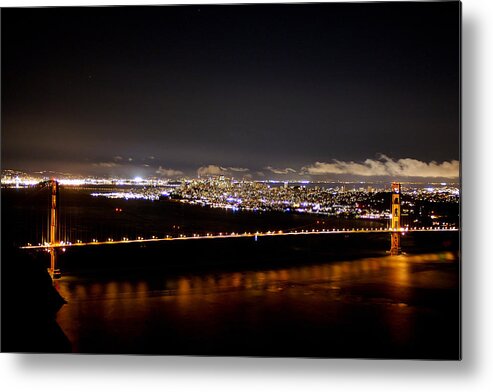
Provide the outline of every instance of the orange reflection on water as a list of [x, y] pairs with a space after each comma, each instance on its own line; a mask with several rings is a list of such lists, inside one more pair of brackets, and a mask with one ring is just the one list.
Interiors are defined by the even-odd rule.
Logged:
[[191, 286], [189, 278], [183, 277], [178, 280], [178, 285], [177, 294], [182, 295], [189, 295]]
[[285, 281], [289, 279], [289, 274], [288, 270], [284, 269], [279, 271], [279, 276], [280, 280], [281, 280]]
[[250, 275], [247, 275], [244, 280], [244, 287], [247, 289], [251, 289], [253, 287], [253, 283], [252, 278]]
[[91, 289], [91, 295], [97, 297], [101, 296], [104, 291], [104, 287], [103, 285], [99, 283], [96, 283], [90, 287]]
[[276, 270], [273, 270], [269, 271], [267, 276], [269, 281], [273, 281], [278, 279], [277, 274], [278, 276], [278, 272]]
[[140, 299], [141, 300], [145, 299], [146, 296], [149, 291], [148, 285], [146, 281], [140, 281], [137, 283], [136, 292], [136, 297]]
[[110, 282], [106, 284], [106, 295], [109, 297], [117, 297], [119, 292], [117, 282], [113, 281]]
[[151, 329], [158, 339], [160, 328], [176, 328], [178, 335], [207, 333], [222, 335], [232, 325], [240, 330], [244, 327], [247, 332], [258, 332], [266, 325], [265, 320], [276, 326], [278, 317], [299, 326], [314, 324], [317, 331], [325, 331], [325, 327], [343, 328], [338, 323], [349, 325], [360, 322], [358, 316], [366, 317], [362, 323], [363, 333], [367, 323], [372, 331], [379, 331], [379, 327], [383, 325], [382, 332], [398, 344], [407, 344], [413, 338], [416, 317], [420, 316], [413, 302], [419, 287], [450, 288], [455, 284], [454, 278], [447, 275], [449, 268], [441, 265], [457, 259], [453, 252], [429, 255], [406, 255], [369, 258], [312, 265], [307, 265], [261, 271], [223, 272], [174, 276], [163, 273], [162, 278], [156, 277], [107, 281], [71, 278], [59, 280], [60, 293], [69, 301], [59, 312], [57, 318], [61, 326], [75, 345], [100, 331], [107, 331], [111, 339], [137, 339]]
[[186, 277], [179, 278], [175, 297], [178, 305], [183, 311], [187, 312], [192, 300], [191, 295], [191, 287], [190, 278]]
[[255, 283], [262, 283], [264, 282], [266, 278], [266, 274], [262, 272], [256, 272], [254, 278]]
[[84, 299], [86, 296], [86, 286], [84, 285], [76, 285], [75, 288], [75, 292], [76, 298], [80, 299]]
[[410, 282], [410, 262], [401, 260], [397, 255], [395, 262], [391, 271], [391, 276], [394, 283], [407, 286]]
[[231, 281], [232, 279], [232, 286], [236, 288], [240, 287], [242, 284], [242, 274], [240, 273], [234, 273], [232, 276]]

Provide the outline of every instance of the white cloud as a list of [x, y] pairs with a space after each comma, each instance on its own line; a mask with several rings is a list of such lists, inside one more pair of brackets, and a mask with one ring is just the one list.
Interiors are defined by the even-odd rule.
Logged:
[[314, 164], [302, 168], [302, 173], [313, 175], [344, 174], [363, 176], [381, 176], [404, 177], [441, 178], [459, 178], [459, 161], [455, 160], [440, 163], [433, 161], [428, 163], [410, 158], [395, 160], [382, 154], [378, 160], [370, 159], [366, 159], [363, 163], [359, 163], [352, 161], [347, 162], [336, 160], [330, 163], [322, 162], [315, 162]]
[[94, 163], [91, 165], [95, 167], [106, 168], [110, 168], [119, 167], [120, 165], [114, 162], [99, 162], [98, 163]]
[[199, 176], [205, 176], [226, 175], [236, 173], [244, 173], [249, 171], [249, 169], [248, 168], [236, 167], [224, 167], [216, 165], [212, 165], [203, 166], [198, 169], [197, 172]]
[[226, 169], [230, 171], [237, 172], [246, 172], [250, 170], [248, 168], [236, 167], [227, 167]]
[[197, 172], [198, 176], [217, 175], [223, 175], [227, 174], [227, 169], [216, 165], [206, 165], [208, 166], [203, 166], [198, 169]]
[[283, 174], [296, 173], [297, 171], [293, 169], [288, 167], [288, 168], [281, 169], [270, 167], [272, 166], [269, 166], [264, 168], [264, 169], [268, 170], [275, 174]]
[[160, 166], [159, 167], [156, 171], [156, 174], [158, 174], [164, 177], [171, 177], [183, 175], [183, 172], [178, 170], [164, 168]]

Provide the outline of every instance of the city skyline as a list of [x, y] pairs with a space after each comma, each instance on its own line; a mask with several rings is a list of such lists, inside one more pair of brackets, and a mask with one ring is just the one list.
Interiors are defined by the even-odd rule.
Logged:
[[163, 177], [226, 175], [238, 178], [293, 180], [368, 180], [383, 179], [410, 180], [459, 180], [459, 27], [453, 16], [460, 17], [459, 7], [452, 2], [418, 4], [361, 4], [354, 8], [339, 4], [135, 7], [5, 9], [2, 13], [2, 168], [30, 171], [49, 170], [79, 175]]

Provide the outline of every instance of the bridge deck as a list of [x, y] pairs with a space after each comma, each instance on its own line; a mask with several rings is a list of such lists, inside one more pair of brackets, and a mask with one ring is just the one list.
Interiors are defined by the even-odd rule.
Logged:
[[[209, 239], [246, 238], [281, 236], [306, 235], [340, 234], [385, 233], [391, 233], [397, 231], [391, 229], [348, 229], [326, 230], [314, 230], [286, 231], [250, 232], [240, 233], [225, 233], [200, 235], [196, 234], [191, 236], [182, 235], [174, 237], [170, 236], [145, 238], [141, 237], [132, 240], [128, 239], [117, 240], [109, 239], [105, 241], [101, 241], [95, 240], [91, 242], [62, 242], [54, 244], [44, 243], [46, 244], [33, 245], [29, 244], [20, 248], [23, 249], [40, 249], [61, 248], [87, 246], [108, 245], [155, 242], [166, 241], [201, 240]], [[453, 227], [423, 227], [421, 228], [401, 228], [398, 232], [404, 233], [413, 232], [444, 232], [457, 231], [460, 229]]]

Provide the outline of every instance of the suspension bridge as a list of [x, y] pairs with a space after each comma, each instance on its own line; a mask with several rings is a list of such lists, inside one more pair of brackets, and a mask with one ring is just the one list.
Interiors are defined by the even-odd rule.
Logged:
[[60, 226], [59, 207], [59, 184], [55, 179], [38, 184], [43, 188], [49, 188], [51, 197], [47, 235], [43, 241], [36, 244], [28, 243], [19, 248], [27, 250], [41, 250], [50, 254], [50, 262], [49, 273], [54, 280], [60, 276], [60, 272], [57, 268], [57, 256], [59, 252], [64, 252], [70, 248], [84, 247], [111, 246], [122, 244], [174, 241], [193, 241], [244, 238], [251, 238], [256, 241], [262, 237], [291, 236], [327, 235], [385, 233], [390, 235], [390, 255], [397, 255], [401, 253], [400, 240], [403, 234], [415, 232], [449, 232], [458, 231], [458, 228], [451, 226], [441, 226], [401, 227], [401, 187], [399, 183], [393, 183], [391, 190], [391, 220], [390, 227], [362, 228], [301, 228], [278, 230], [230, 232], [184, 233], [167, 234], [163, 236], [152, 235], [148, 236], [136, 236], [132, 238], [125, 236], [118, 238], [113, 237], [99, 238], [95, 236], [89, 240], [79, 240], [61, 239], [61, 233], [66, 231]]
[[375, 229], [362, 228], [354, 229], [321, 229], [285, 231], [281, 230], [277, 231], [232, 233], [214, 233], [186, 235], [182, 234], [177, 236], [172, 236], [168, 235], [160, 238], [155, 236], [150, 238], [138, 237], [135, 239], [122, 238], [124, 239], [114, 239], [110, 238], [103, 240], [95, 239], [89, 242], [76, 241], [75, 243], [62, 241], [55, 243], [48, 243], [35, 245], [29, 244], [20, 247], [23, 249], [44, 249], [48, 250], [53, 248], [60, 249], [65, 249], [71, 247], [94, 246], [154, 242], [169, 241], [204, 240], [222, 239], [231, 238], [250, 238], [257, 239], [260, 237], [279, 236], [314, 235], [339, 234], [385, 233], [403, 235], [409, 232], [428, 232], [459, 231], [454, 227], [418, 227], [394, 229], [381, 228]]

